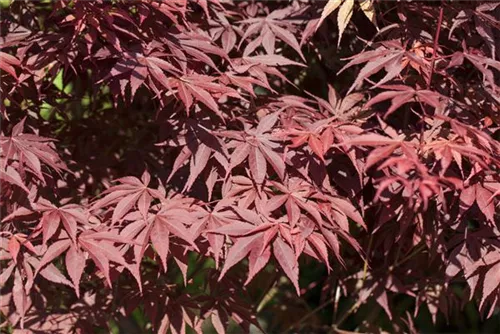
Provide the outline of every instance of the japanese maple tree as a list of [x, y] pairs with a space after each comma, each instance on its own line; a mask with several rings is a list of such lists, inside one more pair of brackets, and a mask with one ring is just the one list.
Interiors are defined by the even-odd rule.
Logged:
[[485, 319], [495, 317], [500, 303], [500, 37], [500, 1], [419, 1], [346, 0], [312, 1], [154, 0], [111, 1], [2, 1], [0, 41], [1, 100], [0, 167], [1, 193], [0, 254], [0, 309], [3, 331], [18, 333], [158, 332], [165, 333], [217, 332], [340, 332], [344, 329], [364, 332], [468, 331], [467, 325], [456, 320], [465, 307]]

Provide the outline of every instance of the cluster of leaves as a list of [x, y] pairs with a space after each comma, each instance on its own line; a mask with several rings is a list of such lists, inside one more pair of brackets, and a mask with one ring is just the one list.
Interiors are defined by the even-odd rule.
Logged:
[[[223, 334], [232, 322], [248, 333], [251, 325], [266, 331], [271, 325], [257, 316], [277, 291], [292, 290], [304, 300], [318, 285], [323, 293], [320, 309], [333, 306], [335, 316], [321, 325], [336, 329], [366, 304], [393, 321], [384, 325], [388, 331], [416, 331], [414, 318], [425, 305], [435, 322], [438, 316], [450, 317], [469, 301], [479, 301], [478, 310], [488, 318], [500, 303], [500, 258], [498, 196], [500, 192], [500, 90], [499, 3], [487, 2], [388, 2], [373, 0], [350, 0], [269, 2], [208, 0], [136, 1], [60, 1], [54, 2], [13, 2], [2, 12], [0, 57], [3, 130], [0, 136], [1, 221], [0, 248], [3, 326], [35, 332], [89, 332], [110, 325], [110, 317], [122, 326], [131, 315], [142, 313], [148, 324], [132, 330], [183, 333], [190, 329], [200, 332], [210, 326]], [[301, 271], [309, 262], [326, 270], [304, 287]], [[319, 65], [328, 79], [312, 85], [311, 71]], [[296, 323], [279, 327], [279, 331], [300, 329], [315, 310]], [[355, 301], [337, 320], [340, 298]], [[396, 298], [410, 299], [403, 315]]]

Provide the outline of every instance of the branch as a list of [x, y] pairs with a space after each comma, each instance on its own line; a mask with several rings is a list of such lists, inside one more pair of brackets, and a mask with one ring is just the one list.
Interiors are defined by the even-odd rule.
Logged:
[[436, 50], [438, 46], [438, 42], [442, 23], [443, 17], [443, 11], [444, 7], [441, 3], [436, 33], [434, 38], [433, 49], [432, 59], [431, 66], [431, 70], [427, 84], [427, 88], [429, 89], [431, 85], [433, 73], [434, 73], [434, 69], [436, 56]]

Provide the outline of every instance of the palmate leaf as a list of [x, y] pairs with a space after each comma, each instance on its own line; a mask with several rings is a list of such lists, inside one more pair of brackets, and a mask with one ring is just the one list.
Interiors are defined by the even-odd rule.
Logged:
[[296, 38], [290, 30], [293, 29], [293, 20], [288, 20], [286, 19], [293, 11], [285, 9], [286, 10], [275, 10], [265, 17], [250, 18], [239, 22], [246, 26], [242, 37], [240, 41], [240, 46], [248, 39], [258, 33], [259, 37], [248, 43], [243, 55], [247, 56], [253, 52], [261, 44], [269, 55], [275, 55], [275, 41], [278, 39], [284, 42], [295, 50], [304, 61], [305, 59], [298, 42]]
[[169, 89], [177, 88], [177, 93], [180, 100], [182, 101], [186, 108], [187, 113], [189, 114], [189, 110], [192, 105], [194, 100], [196, 100], [202, 103], [217, 114], [222, 117], [220, 110], [216, 101], [213, 97], [214, 94], [221, 94], [241, 98], [238, 92], [231, 88], [226, 86], [219, 82], [215, 82], [216, 78], [207, 76], [194, 75], [180, 77], [179, 79], [170, 78], [166, 83]]
[[404, 104], [411, 102], [418, 102], [429, 105], [435, 108], [441, 107], [446, 98], [436, 92], [428, 90], [416, 90], [410, 87], [401, 85], [386, 85], [382, 87], [388, 90], [379, 94], [371, 99], [365, 104], [364, 108], [369, 108], [375, 104], [382, 102], [386, 100], [391, 100], [391, 107], [384, 113], [384, 118], [386, 118]]
[[430, 66], [418, 48], [414, 48], [409, 50], [397, 40], [383, 41], [375, 50], [366, 51], [354, 56], [347, 58], [349, 61], [338, 73], [342, 72], [354, 65], [366, 63], [357, 76], [355, 81], [349, 89], [348, 94], [365, 80], [382, 69], [386, 70], [386, 75], [377, 83], [372, 88], [378, 87], [397, 77], [409, 65], [423, 69], [424, 73], [428, 72]]
[[[167, 260], [168, 256], [172, 256], [182, 271], [185, 283], [187, 283], [187, 273], [186, 252], [189, 250], [199, 251], [198, 247], [194, 242], [198, 235], [194, 227], [201, 211], [190, 201], [186, 201], [182, 199], [168, 198], [163, 201], [145, 216], [139, 211], [133, 211], [126, 215], [123, 220], [132, 222], [120, 231], [120, 236], [127, 240], [131, 240], [127, 246], [133, 250], [135, 263], [132, 267], [139, 271], [141, 263], [150, 242], [150, 243], [158, 255], [165, 273], [167, 270]], [[174, 239], [172, 243], [170, 239]]]
[[[220, 172], [215, 168], [219, 166], [226, 169], [229, 164], [226, 157], [228, 156], [227, 148], [222, 141], [213, 134], [210, 130], [199, 124], [192, 122], [186, 122], [186, 133], [183, 137], [181, 142], [177, 141], [156, 144], [158, 145], [181, 146], [182, 148], [175, 160], [167, 180], [168, 183], [184, 165], [189, 164], [189, 169], [190, 173], [188, 178], [185, 183], [183, 191], [189, 191], [202, 172], [210, 167], [212, 177], [216, 178]], [[206, 184], [208, 192], [210, 190], [210, 181]]]
[[[286, 165], [283, 158], [274, 150], [278, 145], [274, 142], [279, 139], [268, 133], [279, 119], [277, 113], [263, 117], [257, 127], [252, 129], [247, 130], [245, 136], [237, 135], [238, 141], [234, 141], [235, 148], [231, 154], [230, 161], [230, 169], [232, 169], [244, 161], [248, 156], [248, 164], [253, 177], [257, 184], [262, 184], [267, 173], [267, 163], [269, 163], [280, 178], [284, 178]], [[231, 134], [229, 132], [223, 135], [226, 136]]]
[[[4, 165], [10, 160], [14, 160], [18, 162], [20, 166], [18, 172], [24, 173], [25, 169], [29, 171], [43, 182], [45, 181], [42, 171], [42, 163], [58, 172], [67, 170], [66, 166], [61, 160], [58, 154], [51, 146], [53, 139], [43, 137], [23, 132], [26, 118], [24, 118], [14, 126], [10, 137], [0, 135], [0, 146], [2, 150], [2, 165]], [[4, 177], [10, 177], [11, 182], [15, 182], [16, 177], [12, 170], [9, 175], [6, 170]]]
[[[86, 252], [96, 265], [104, 276], [109, 286], [112, 286], [110, 274], [110, 261], [125, 268], [133, 275], [137, 282], [139, 290], [143, 290], [139, 273], [128, 263], [126, 261], [116, 246], [113, 245], [116, 243], [129, 243], [129, 240], [119, 235], [116, 231], [108, 232], [97, 232], [85, 231], [79, 238], [78, 243], [82, 250]], [[74, 275], [76, 276], [81, 269], [76, 267]]]
[[212, 233], [219, 233], [229, 235], [237, 236], [235, 243], [230, 249], [225, 261], [219, 280], [222, 279], [229, 269], [246, 257], [249, 256], [251, 260], [246, 284], [248, 284], [252, 279], [266, 264], [269, 260], [272, 247], [272, 252], [283, 270], [289, 278], [296, 288], [297, 294], [300, 294], [298, 283], [298, 264], [294, 253], [291, 246], [284, 241], [282, 237], [278, 236], [278, 231], [287, 233], [276, 224], [267, 223], [254, 227], [250, 224], [236, 223], [213, 230]]
[[115, 180], [121, 184], [110, 187], [104, 192], [105, 196], [93, 203], [91, 210], [97, 210], [115, 204], [117, 204], [113, 210], [112, 222], [116, 222], [122, 218], [137, 205], [139, 210], [145, 217], [153, 199], [162, 200], [164, 196], [161, 191], [152, 188], [148, 188], [150, 181], [150, 175], [146, 170], [140, 179], [133, 177], [126, 177]]

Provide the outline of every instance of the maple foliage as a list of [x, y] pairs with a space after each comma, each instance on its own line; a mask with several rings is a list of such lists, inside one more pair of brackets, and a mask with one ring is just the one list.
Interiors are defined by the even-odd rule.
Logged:
[[[238, 331], [260, 331], [339, 330], [347, 319], [367, 305], [392, 322], [355, 327], [363, 331], [416, 332], [415, 320], [425, 306], [436, 324], [439, 317], [450, 318], [472, 301], [486, 320], [500, 307], [500, 210], [500, 87], [499, 2], [387, 2], [376, 0], [283, 1], [277, 2], [198, 0], [151, 1], [60, 1], [50, 2], [11, 2], [2, 11], [0, 46], [1, 95], [0, 172], [1, 188], [0, 275], [2, 327], [21, 333], [89, 333], [112, 325], [131, 326], [127, 319], [140, 312], [148, 324], [122, 330], [173, 333], [202, 332], [212, 327], [219, 334], [238, 326]], [[306, 305], [316, 289], [321, 289], [320, 305], [307, 310], [294, 309], [297, 300]], [[335, 316], [321, 322], [317, 312], [332, 306]], [[324, 270], [308, 285], [306, 275], [312, 268]], [[340, 301], [354, 301], [340, 316]], [[274, 321], [261, 316], [265, 307], [276, 316]], [[414, 305], [401, 311], [398, 301], [403, 299]]]

